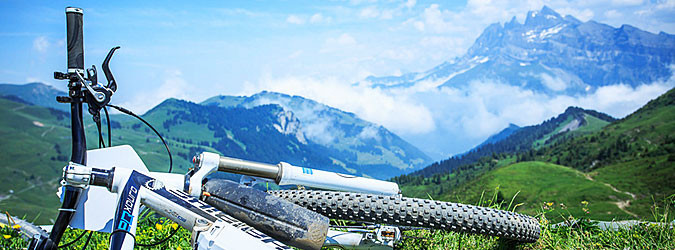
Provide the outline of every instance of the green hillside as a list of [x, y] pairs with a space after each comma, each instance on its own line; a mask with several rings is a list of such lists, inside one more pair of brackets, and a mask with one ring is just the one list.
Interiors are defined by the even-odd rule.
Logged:
[[660, 96], [635, 112], [595, 133], [575, 138], [551, 147], [543, 148], [531, 153], [533, 159], [557, 163], [587, 172], [595, 179], [603, 181], [623, 191], [631, 193], [634, 197], [627, 209], [639, 215], [649, 215], [654, 200], [662, 200], [666, 197], [675, 193], [675, 88]]
[[[478, 162], [485, 157], [489, 157], [493, 158], [499, 154], [516, 154], [552, 145], [570, 138], [576, 137], [597, 131], [616, 120], [609, 115], [592, 110], [588, 110], [577, 107], [568, 107], [562, 114], [547, 120], [539, 124], [519, 128], [500, 140], [494, 140], [494, 137], [490, 137], [486, 141], [475, 148], [464, 153], [432, 164], [420, 170], [414, 172], [404, 178], [412, 176], [427, 177], [437, 174], [445, 174], [450, 173], [464, 166], [474, 164]], [[506, 131], [502, 131], [495, 136], [505, 132]]]
[[39, 216], [43, 222], [48, 218], [55, 218], [57, 209], [44, 210], [45, 207], [56, 208], [60, 203], [58, 198], [55, 194], [63, 166], [69, 160], [70, 150], [70, 131], [66, 127], [70, 117], [66, 112], [29, 105], [0, 98], [0, 153], [0, 161], [4, 163], [0, 165], [0, 204], [0, 208], [19, 214], [27, 214], [31, 219]]
[[574, 215], [580, 215], [580, 201], [585, 200], [589, 202], [590, 218], [606, 220], [637, 218], [651, 220], [654, 208], [674, 205], [660, 203], [675, 193], [675, 99], [675, 88], [660, 96], [632, 114], [607, 126], [601, 121], [585, 118], [589, 128], [602, 128], [598, 131], [581, 133], [576, 136], [551, 136], [547, 145], [514, 154], [493, 154], [474, 163], [458, 166], [450, 174], [438, 174], [423, 178], [415, 176], [402, 176], [393, 179], [402, 184], [403, 195], [425, 198], [432, 197], [437, 199], [473, 203], [479, 200], [483, 191], [489, 197], [499, 185], [499, 196], [508, 199], [520, 190], [515, 203], [523, 203], [517, 211], [533, 214], [546, 202], [564, 203]]
[[[450, 199], [454, 196], [463, 196], [462, 201], [471, 204], [477, 203], [482, 196], [492, 196], [496, 191], [498, 201], [510, 202], [511, 198], [515, 196], [513, 204], [523, 204], [518, 207], [517, 211], [529, 214], [535, 214], [540, 211], [543, 205], [550, 202], [555, 206], [567, 206], [570, 213], [575, 217], [584, 216], [582, 201], [590, 202], [586, 208], [592, 213], [595, 219], [605, 220], [620, 219], [628, 219], [632, 217], [618, 207], [616, 203], [631, 199], [629, 195], [624, 193], [615, 191], [605, 183], [587, 178], [584, 173], [564, 166], [541, 162], [521, 162], [504, 167], [499, 168], [465, 184], [460, 188], [454, 190], [445, 197], [437, 197], [441, 199]], [[550, 217], [559, 217], [556, 213]]]

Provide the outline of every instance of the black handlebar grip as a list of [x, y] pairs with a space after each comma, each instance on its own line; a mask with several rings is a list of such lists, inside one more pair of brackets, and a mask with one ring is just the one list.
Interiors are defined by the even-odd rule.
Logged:
[[81, 8], [71, 7], [66, 7], [67, 27], [67, 39], [68, 61], [68, 71], [71, 72], [78, 70], [84, 70], [84, 61], [83, 38], [83, 12]]

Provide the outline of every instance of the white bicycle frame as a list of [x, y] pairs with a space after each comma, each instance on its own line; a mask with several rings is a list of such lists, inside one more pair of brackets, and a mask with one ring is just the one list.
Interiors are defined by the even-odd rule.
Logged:
[[[238, 249], [255, 247], [253, 249], [289, 249], [284, 244], [251, 227], [199, 200], [202, 180], [210, 173], [236, 167], [239, 172], [255, 172], [259, 174], [261, 165], [269, 169], [275, 168], [280, 180], [276, 183], [290, 183], [315, 187], [326, 187], [330, 185], [345, 190], [379, 194], [398, 193], [398, 186], [394, 183], [360, 177], [344, 175], [323, 171], [297, 167], [284, 163], [277, 165], [264, 164], [224, 157], [211, 153], [202, 153], [197, 161], [196, 171], [191, 175], [149, 172], [134, 150], [129, 145], [87, 151], [90, 157], [89, 165], [96, 168], [71, 163], [64, 170], [64, 184], [85, 188], [70, 226], [77, 228], [112, 233], [110, 249], [133, 249], [140, 203], [177, 223], [181, 226], [192, 231], [192, 244], [195, 249]], [[343, 232], [330, 230], [325, 245], [339, 245], [358, 248], [379, 245], [386, 247], [393, 247], [393, 238], [382, 239], [380, 231], [370, 230], [371, 236], [362, 232]], [[101, 186], [101, 170], [110, 171], [112, 179], [105, 187]], [[314, 175], [320, 176], [319, 180], [303, 181]], [[190, 193], [182, 192], [187, 185]], [[272, 181], [271, 179], [258, 177], [265, 181]], [[257, 164], [257, 168], [246, 167]], [[324, 183], [330, 181], [341, 184]]]
[[144, 205], [184, 227], [192, 232], [192, 244], [194, 249], [289, 249], [291, 248], [278, 241], [178, 189], [167, 187], [162, 180], [154, 178], [152, 173], [138, 169], [139, 165], [132, 165], [128, 168], [122, 167], [114, 162], [103, 163], [111, 159], [125, 159], [126, 163], [133, 162], [143, 164], [130, 146], [120, 146], [89, 151], [91, 162], [97, 161], [104, 164], [100, 169], [72, 163], [65, 167], [63, 184], [83, 188], [85, 194], [80, 200], [71, 226], [77, 228], [111, 233], [110, 249], [133, 249], [140, 204]]

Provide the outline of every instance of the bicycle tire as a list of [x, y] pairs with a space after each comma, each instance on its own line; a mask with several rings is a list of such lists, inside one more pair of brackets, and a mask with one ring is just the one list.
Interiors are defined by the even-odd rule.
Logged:
[[8, 221], [8, 217], [5, 215], [0, 215], [0, 224], [3, 225], [10, 226], [19, 225], [20, 227], [18, 229], [20, 234], [22, 238], [28, 241], [36, 235], [40, 235], [42, 236], [49, 237], [49, 234], [42, 228], [27, 221], [12, 216], [13, 223], [12, 221]]
[[364, 222], [405, 226], [421, 227], [494, 236], [524, 242], [535, 242], [540, 236], [540, 226], [535, 218], [517, 213], [471, 205], [397, 196], [387, 196], [345, 192], [305, 190], [279, 190], [267, 192], [324, 215], [332, 219], [340, 219]]

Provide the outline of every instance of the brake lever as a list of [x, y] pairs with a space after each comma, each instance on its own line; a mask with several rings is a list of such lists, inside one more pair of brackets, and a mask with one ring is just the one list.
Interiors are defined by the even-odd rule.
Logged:
[[103, 92], [94, 90], [80, 74], [76, 74], [81, 84], [84, 85], [87, 90], [94, 98], [97, 102], [103, 102], [105, 99], [105, 95]]
[[116, 46], [111, 49], [107, 55], [102, 65], [102, 68], [106, 77], [108, 81], [106, 88], [110, 89], [113, 93], [117, 90], [117, 85], [113, 75], [109, 67], [109, 63], [115, 51], [116, 50], [120, 48], [120, 46]]
[[93, 84], [98, 84], [97, 77], [97, 71], [95, 65], [92, 65], [92, 68], [87, 69], [87, 79]]

